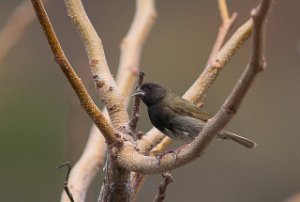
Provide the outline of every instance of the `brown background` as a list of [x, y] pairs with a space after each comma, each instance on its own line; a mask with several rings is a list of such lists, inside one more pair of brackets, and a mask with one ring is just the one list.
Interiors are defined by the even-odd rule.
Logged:
[[[203, 157], [172, 172], [175, 180], [168, 188], [167, 201], [218, 201], [227, 202], [238, 201], [249, 202], [282, 201], [300, 190], [300, 139], [299, 135], [300, 125], [299, 85], [300, 17], [300, 1], [288, 0], [275, 2], [268, 25], [267, 54], [268, 67], [258, 78], [248, 94], [239, 112], [226, 128], [252, 139], [258, 143], [256, 150], [248, 150], [230, 142], [216, 141], [211, 145]], [[91, 124], [90, 120], [80, 107], [76, 97], [55, 63], [39, 25], [35, 21], [27, 29], [21, 41], [9, 54], [0, 65], [0, 200], [4, 202], [17, 201], [58, 201], [62, 188], [64, 171], [56, 171], [55, 167], [67, 160], [76, 162], [84, 146]], [[162, 0], [157, 2], [158, 19], [144, 48], [140, 67], [146, 72], [146, 81], [157, 81], [165, 84], [179, 94], [183, 94], [197, 77], [203, 68], [215, 38], [220, 22], [216, 1], [205, 0], [201, 1], [193, 0], [186, 1], [174, 0], [170, 1]], [[84, 4], [89, 15], [103, 41], [107, 58], [112, 71], [115, 72], [118, 62], [120, 41], [127, 31], [134, 13], [134, 1], [99, 1], [85, 0]], [[66, 16], [66, 11], [62, 0], [50, 0], [47, 6], [47, 10], [68, 57], [98, 103], [98, 98], [94, 91], [86, 55], [75, 30]], [[217, 111], [247, 63], [249, 50], [248, 42], [228, 65], [206, 97], [205, 110], [213, 113]], [[230, 11], [236, 11], [240, 14], [234, 30], [247, 19], [251, 10], [259, 1], [248, 0], [238, 1], [228, 1]], [[161, 178], [160, 174], [149, 178], [140, 195], [139, 201], [152, 201]], [[3, 25], [8, 15], [20, 1], [2, 0], [0, 4], [0, 26]], [[88, 201], [96, 201], [102, 182], [101, 173], [89, 191]], [[139, 127], [145, 131], [151, 127], [147, 115], [143, 114]]]

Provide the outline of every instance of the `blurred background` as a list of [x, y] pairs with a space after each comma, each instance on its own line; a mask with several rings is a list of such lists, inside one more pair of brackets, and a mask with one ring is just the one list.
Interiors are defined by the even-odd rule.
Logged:
[[[250, 202], [283, 201], [300, 191], [300, 97], [299, 93], [300, 81], [299, 57], [300, 49], [300, 1], [287, 0], [275, 2], [268, 24], [266, 53], [268, 68], [259, 75], [237, 114], [226, 128], [256, 141], [259, 145], [253, 150], [247, 150], [234, 143], [223, 141], [215, 141], [208, 149], [203, 157], [172, 172], [175, 180], [168, 188], [166, 202], [189, 201], [231, 202], [236, 201]], [[54, 168], [68, 160], [75, 164], [83, 150], [92, 122], [82, 109], [72, 90], [54, 60], [39, 24], [34, 20], [26, 29], [20, 40], [0, 62], [0, 194], [2, 202], [21, 201], [59, 201], [65, 175], [64, 171]], [[146, 72], [145, 81], [156, 81], [164, 84], [179, 94], [183, 94], [199, 75], [205, 65], [221, 22], [216, 1], [206, 0], [201, 1], [193, 0], [185, 1], [174, 0], [170, 1], [157, 1], [158, 18], [144, 48], [141, 61], [141, 69]], [[135, 1], [105, 1], [87, 0], [83, 3], [104, 44], [105, 52], [111, 70], [114, 74], [118, 65], [120, 40], [125, 36], [134, 14]], [[96, 102], [101, 106], [92, 81], [87, 58], [79, 38], [67, 16], [63, 0], [49, 0], [46, 8], [67, 56], [86, 85]], [[249, 40], [228, 64], [206, 96], [204, 109], [213, 114], [218, 110], [248, 62]], [[249, 18], [250, 10], [258, 4], [258, 0], [228, 0], [229, 10], [238, 12], [238, 19], [231, 33]], [[158, 175], [149, 177], [139, 196], [138, 201], [152, 201], [162, 177]], [[2, 0], [0, 8], [0, 29], [20, 2], [16, 0]], [[89, 191], [87, 201], [96, 201], [102, 182], [101, 171]], [[143, 106], [143, 114], [138, 128], [145, 131], [152, 127]]]

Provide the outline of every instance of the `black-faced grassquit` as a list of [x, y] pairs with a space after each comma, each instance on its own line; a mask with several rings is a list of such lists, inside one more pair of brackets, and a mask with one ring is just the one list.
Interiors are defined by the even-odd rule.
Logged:
[[[176, 140], [187, 142], [191, 142], [199, 133], [202, 129], [205, 123], [210, 117], [207, 113], [202, 110], [192, 103], [178, 96], [170, 90], [162, 85], [157, 83], [152, 83], [148, 82], [150, 83], [145, 83], [139, 87], [133, 95], [134, 96], [139, 96], [146, 105], [148, 109], [148, 113], [151, 123], [159, 130], [166, 135]], [[256, 145], [256, 143], [248, 139], [227, 131], [221, 131], [217, 136], [218, 138], [223, 139], [231, 140], [245, 147], [250, 148], [254, 148]]]

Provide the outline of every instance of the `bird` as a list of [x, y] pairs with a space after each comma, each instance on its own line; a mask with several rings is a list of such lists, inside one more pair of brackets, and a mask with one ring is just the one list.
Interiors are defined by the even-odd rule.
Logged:
[[[154, 127], [160, 131], [167, 136], [178, 141], [188, 143], [194, 140], [198, 135], [208, 120], [211, 116], [206, 112], [191, 102], [184, 99], [179, 96], [163, 85], [158, 83], [151, 82], [147, 82], [139, 86], [132, 95], [140, 97], [143, 102], [147, 107], [148, 113], [149, 118]], [[226, 131], [222, 131], [217, 134], [217, 139], [224, 139], [233, 141], [247, 148], [254, 148], [256, 145], [256, 143], [244, 137], [238, 135], [231, 132]]]

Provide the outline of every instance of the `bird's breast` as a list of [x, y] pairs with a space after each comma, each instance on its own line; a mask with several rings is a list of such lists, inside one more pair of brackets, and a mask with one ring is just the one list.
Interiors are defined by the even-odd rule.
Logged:
[[172, 118], [172, 116], [169, 111], [168, 111], [161, 106], [159, 105], [153, 105], [155, 106], [148, 107], [148, 112], [149, 118], [151, 122], [157, 129], [161, 130], [166, 127], [166, 126]]

